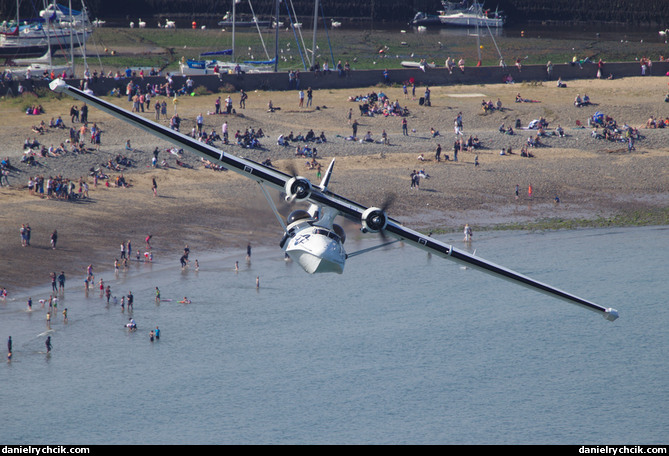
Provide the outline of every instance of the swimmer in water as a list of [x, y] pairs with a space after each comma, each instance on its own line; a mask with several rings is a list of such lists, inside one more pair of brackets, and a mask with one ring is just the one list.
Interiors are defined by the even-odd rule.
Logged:
[[184, 296], [183, 300], [179, 302], [182, 303], [191, 303], [191, 302], [188, 298]]

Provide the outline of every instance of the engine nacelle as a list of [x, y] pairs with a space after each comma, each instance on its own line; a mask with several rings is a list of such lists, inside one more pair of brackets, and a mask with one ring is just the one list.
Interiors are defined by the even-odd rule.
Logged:
[[285, 200], [289, 202], [298, 201], [303, 201], [309, 198], [311, 194], [312, 188], [311, 184], [309, 180], [301, 176], [297, 176], [292, 178], [286, 182], [285, 189], [286, 196]]
[[333, 231], [340, 237], [342, 245], [343, 244], [344, 244], [346, 240], [346, 234], [344, 230], [341, 226], [337, 224], [333, 224]]
[[362, 215], [361, 220], [362, 226], [361, 231], [364, 233], [370, 232], [375, 233], [381, 231], [386, 227], [387, 223], [387, 217], [385, 213], [381, 208], [372, 207], [365, 210]]

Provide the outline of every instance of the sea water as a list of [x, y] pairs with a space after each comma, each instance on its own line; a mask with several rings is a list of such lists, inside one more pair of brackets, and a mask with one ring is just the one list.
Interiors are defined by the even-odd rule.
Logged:
[[[249, 264], [244, 250], [206, 254], [191, 250], [189, 267], [182, 271], [179, 256], [155, 258], [153, 263], [133, 262], [127, 271], [99, 273], [117, 298], [132, 291], [135, 298], [133, 314], [105, 301], [97, 288], [84, 293], [83, 279], [71, 278], [46, 335], [46, 311], [37, 300], [49, 297], [48, 285], [0, 303], [0, 337], [13, 338], [13, 360], [0, 365], [1, 443], [12, 444], [666, 444], [669, 433], [669, 395], [668, 286], [669, 229], [663, 227], [545, 232], [478, 232], [469, 247], [455, 234], [442, 239], [487, 259], [619, 311], [620, 319], [609, 323], [600, 315], [401, 244], [348, 259], [344, 275], [309, 275], [283, 257], [279, 248], [255, 249]], [[348, 237], [348, 252], [371, 245]], [[43, 341], [51, 334], [53, 353], [46, 355]], [[131, 315], [139, 328], [131, 333], [125, 327]], [[161, 338], [152, 342], [149, 332], [159, 325]], [[155, 286], [169, 301], [155, 302]], [[25, 311], [28, 294], [33, 298], [33, 312]], [[68, 307], [68, 322], [64, 324], [61, 311]], [[178, 303], [186, 296], [192, 303]]]

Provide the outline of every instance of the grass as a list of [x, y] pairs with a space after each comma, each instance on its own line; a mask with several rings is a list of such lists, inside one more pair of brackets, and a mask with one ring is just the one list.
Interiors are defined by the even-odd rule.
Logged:
[[[418, 60], [422, 59], [442, 65], [448, 56], [458, 59], [462, 56], [470, 66], [479, 59], [476, 38], [469, 36], [446, 36], [395, 31], [341, 30], [317, 33], [317, 59], [321, 62], [328, 60], [332, 67], [338, 60], [349, 61], [354, 69], [399, 68], [403, 60]], [[99, 64], [107, 71], [135, 67], [153, 67], [166, 68], [171, 71], [177, 70], [180, 58], [196, 58], [202, 52], [232, 48], [232, 35], [230, 31], [189, 29], [96, 28], [88, 44], [88, 62], [93, 68]], [[549, 60], [555, 63], [570, 62], [574, 55], [609, 61], [633, 61], [643, 56], [651, 56], [656, 60], [666, 53], [666, 44], [659, 42], [631, 42], [615, 40], [529, 38], [501, 36], [494, 38], [507, 64], [511, 65], [519, 57], [524, 64], [544, 64]], [[299, 46], [292, 31], [280, 30], [279, 35], [279, 70], [304, 68], [298, 48], [312, 48], [311, 30], [303, 30]], [[236, 60], [263, 60], [267, 58], [257, 30], [237, 30], [235, 37]], [[481, 37], [481, 60], [483, 65], [495, 66], [499, 64], [499, 56], [491, 38]], [[269, 57], [274, 57], [274, 30], [265, 30], [262, 35]]]

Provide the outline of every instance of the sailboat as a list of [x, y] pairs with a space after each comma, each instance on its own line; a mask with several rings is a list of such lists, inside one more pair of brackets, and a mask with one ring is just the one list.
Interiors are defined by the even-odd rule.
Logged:
[[[476, 26], [497, 27], [503, 27], [504, 23], [504, 18], [498, 11], [492, 12], [487, 10], [483, 10], [482, 4], [475, 0], [471, 6], [465, 10], [458, 9], [456, 10], [448, 10], [440, 12], [439, 17], [442, 25], [447, 26], [453, 26], [472, 27]], [[446, 7], [446, 2], [442, 2]]]
[[[232, 48], [223, 50], [206, 52], [201, 54], [199, 59], [182, 60], [180, 64], [180, 70], [182, 75], [198, 75], [215, 74], [238, 73], [250, 73], [269, 72], [274, 71], [272, 67], [276, 62], [276, 58], [264, 61], [254, 61], [236, 62], [235, 57], [235, 30], [237, 25], [236, 16], [236, 4], [242, 0], [232, 0], [232, 14], [231, 18], [232, 32]], [[231, 56], [230, 61], [218, 60], [217, 56]], [[254, 14], [253, 26], [261, 27]], [[226, 18], [230, 15], [227, 13]]]
[[87, 14], [58, 4], [54, 0], [44, 9], [40, 11], [40, 19], [22, 24], [19, 19], [19, 1], [17, 0], [17, 17], [15, 23], [4, 23], [0, 28], [0, 58], [11, 59], [37, 57], [43, 56], [47, 51], [55, 52], [60, 49], [65, 50], [82, 46], [92, 33]]

